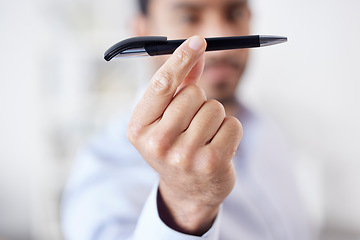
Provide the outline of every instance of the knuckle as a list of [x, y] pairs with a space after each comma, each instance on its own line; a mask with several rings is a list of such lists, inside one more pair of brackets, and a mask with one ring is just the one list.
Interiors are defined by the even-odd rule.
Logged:
[[191, 161], [192, 155], [189, 150], [185, 147], [177, 147], [177, 148], [173, 150], [171, 155], [168, 161], [168, 164], [177, 169], [180, 169], [184, 171], [188, 171], [190, 169], [191, 165]]
[[183, 94], [192, 99], [192, 101], [205, 101], [206, 99], [205, 91], [202, 88], [195, 84], [190, 84], [183, 88], [182, 94]]
[[232, 116], [228, 116], [230, 117], [226, 117], [226, 122], [225, 122], [229, 127], [232, 133], [233, 131], [234, 135], [238, 135], [242, 136], [243, 134], [243, 130], [242, 125], [238, 119]]
[[126, 134], [128, 139], [132, 144], [136, 144], [138, 140], [142, 134], [142, 129], [140, 125], [133, 123], [129, 123]]
[[154, 75], [153, 80], [151, 85], [153, 93], [156, 95], [160, 94], [163, 95], [163, 94], [170, 93], [170, 91], [173, 81], [175, 74], [173, 69], [169, 67], [167, 68], [161, 69]]
[[218, 169], [216, 163], [212, 160], [208, 160], [204, 165], [202, 171], [204, 173], [208, 175], [211, 175]]
[[147, 141], [146, 142], [146, 149], [147, 153], [157, 159], [163, 159], [166, 154], [168, 147], [169, 142], [167, 139], [166, 134], [162, 133], [156, 133], [149, 137]]
[[205, 174], [210, 175], [215, 172], [216, 172], [218, 168], [217, 164], [219, 161], [218, 157], [218, 153], [217, 153], [213, 150], [209, 150], [206, 155], [206, 157], [203, 161], [201, 165], [201, 172]]
[[233, 117], [227, 117], [225, 123], [229, 133], [229, 139], [232, 139], [232, 141], [228, 141], [232, 144], [228, 144], [227, 148], [224, 149], [226, 154], [232, 157], [234, 156], [239, 144], [243, 134], [242, 127], [241, 123], [240, 122], [237, 118]]
[[185, 49], [182, 48], [180, 49], [174, 54], [175, 58], [175, 62], [180, 65], [181, 63], [181, 65], [185, 63], [185, 64], [189, 62], [191, 58], [191, 53]]
[[210, 162], [218, 161], [220, 158], [220, 150], [218, 148], [214, 147], [209, 149], [208, 148], [207, 157], [208, 158]]
[[225, 109], [223, 105], [218, 101], [213, 99], [211, 99], [206, 102], [207, 106], [215, 116], [220, 116], [225, 117]]
[[228, 150], [225, 153], [227, 158], [229, 159], [233, 159], [236, 153], [238, 146], [238, 144], [230, 144], [226, 150]]

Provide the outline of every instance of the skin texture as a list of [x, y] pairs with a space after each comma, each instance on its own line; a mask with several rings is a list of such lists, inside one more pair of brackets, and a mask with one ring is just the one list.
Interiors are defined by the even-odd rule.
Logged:
[[201, 236], [209, 230], [217, 214], [220, 205], [232, 190], [235, 182], [235, 172], [232, 160], [242, 136], [242, 128], [240, 122], [232, 116], [235, 99], [235, 89], [244, 70], [248, 55], [248, 50], [223, 51], [204, 54], [206, 43], [203, 37], [242, 35], [248, 34], [250, 13], [246, 3], [241, 0], [150, 0], [148, 16], [140, 16], [136, 22], [137, 35], [164, 35], [170, 38], [186, 38], [193, 35], [202, 35], [192, 37], [185, 42], [169, 57], [155, 57], [155, 66], [161, 66], [152, 78], [143, 96], [135, 108], [129, 123], [127, 134], [130, 141], [148, 163], [159, 175], [158, 209], [160, 217], [169, 227], [184, 233]]

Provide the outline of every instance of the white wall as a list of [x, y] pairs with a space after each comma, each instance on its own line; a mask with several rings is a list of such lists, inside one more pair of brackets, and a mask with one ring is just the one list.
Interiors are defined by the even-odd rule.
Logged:
[[[116, 41], [131, 35], [128, 30], [129, 18], [133, 8], [134, 0], [107, 0], [103, 1], [67, 0], [47, 0], [19, 1], [2, 0], [0, 4], [0, 213], [0, 237], [12, 239], [61, 239], [58, 223], [58, 201], [74, 154], [77, 148], [109, 118], [122, 112], [136, 95], [137, 60], [108, 63], [102, 60], [103, 51]], [[299, 180], [314, 224], [345, 233], [360, 232], [360, 177], [357, 173], [360, 168], [359, 128], [360, 116], [359, 108], [360, 98], [357, 93], [360, 87], [358, 65], [360, 30], [360, 2], [356, 0], [309, 0], [297, 1], [275, 0], [254, 0], [254, 34], [274, 34], [288, 36], [289, 42], [283, 45], [253, 50], [251, 61], [243, 86], [239, 91], [241, 98], [255, 109], [271, 116], [282, 128], [294, 146]]]
[[[360, 2], [355, 0], [336, 1], [332, 0], [307, 0], [297, 1], [275, 0], [255, 0], [255, 14], [254, 32], [262, 34], [276, 34], [288, 36], [289, 42], [285, 45], [253, 51], [253, 61], [242, 93], [245, 100], [261, 111], [264, 111], [273, 116], [290, 138], [299, 156], [299, 171], [305, 192], [313, 192], [319, 196], [306, 195], [313, 210], [319, 221], [323, 217], [327, 228], [337, 228], [357, 232], [360, 228], [360, 176], [358, 172], [360, 168], [360, 128], [358, 124], [360, 120], [360, 96], [358, 92], [360, 88], [359, 58], [360, 48], [358, 41], [360, 37]], [[323, 216], [318, 216], [323, 212]], [[322, 190], [318, 187], [323, 186]]]
[[[123, 72], [132, 64], [127, 63], [120, 66], [103, 61], [103, 53], [110, 44], [128, 35], [126, 30], [129, 23], [123, 20], [134, 10], [128, 1], [115, 0], [103, 1], [65, 1], [61, 0], [49, 1], [45, 0], [21, 1], [2, 0], [0, 4], [0, 157], [0, 239], [61, 239], [59, 224], [59, 203], [62, 188], [66, 179], [73, 156], [80, 145], [111, 116], [123, 111], [132, 97], [136, 83], [118, 81], [124, 76], [132, 75], [136, 78], [135, 69]], [[129, 9], [120, 15], [118, 10], [109, 15], [109, 9], [125, 9]]]

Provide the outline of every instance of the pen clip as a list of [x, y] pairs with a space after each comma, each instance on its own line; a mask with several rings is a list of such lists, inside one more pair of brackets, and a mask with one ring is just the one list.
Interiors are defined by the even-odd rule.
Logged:
[[116, 56], [119, 55], [123, 54], [124, 56], [134, 54], [142, 53], [146, 53], [146, 52], [145, 48], [147, 44], [162, 43], [168, 42], [167, 41], [167, 37], [159, 36], [145, 36], [141, 37], [135, 37], [127, 39], [124, 40], [117, 43], [111, 47], [106, 51], [104, 55], [104, 60], [109, 61]]

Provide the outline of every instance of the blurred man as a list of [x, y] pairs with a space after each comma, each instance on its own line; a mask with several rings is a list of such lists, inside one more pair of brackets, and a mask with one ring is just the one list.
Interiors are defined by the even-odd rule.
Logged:
[[[228, 239], [309, 239], [308, 231], [303, 218], [291, 172], [290, 159], [287, 155], [285, 142], [274, 126], [254, 115], [236, 100], [235, 91], [243, 73], [248, 59], [248, 50], [219, 51], [204, 54], [206, 43], [203, 37], [248, 35], [251, 15], [247, 0], [140, 0], [141, 13], [136, 20], [135, 29], [137, 35], [163, 35], [170, 39], [189, 38], [172, 55], [154, 58], [155, 67], [159, 69], [151, 79], [147, 89], [135, 108], [129, 121], [112, 125], [86, 149], [82, 152], [75, 166], [64, 197], [63, 214], [63, 225], [66, 238], [70, 240], [105, 239]], [[244, 136], [239, 147], [243, 132]]]

